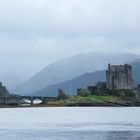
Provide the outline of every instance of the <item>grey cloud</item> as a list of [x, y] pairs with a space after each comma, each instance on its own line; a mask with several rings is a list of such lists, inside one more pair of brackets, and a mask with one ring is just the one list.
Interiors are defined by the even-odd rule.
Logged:
[[139, 47], [140, 43], [139, 39], [140, 31], [140, 1], [138, 0], [96, 0], [21, 0], [23, 1], [15, 0], [0, 1], [0, 58], [1, 72], [9, 72], [10, 68], [10, 72], [27, 78], [48, 64], [59, 59], [79, 53], [92, 51], [97, 52], [107, 53], [118, 52], [129, 52], [133, 53], [140, 54], [140, 49]]

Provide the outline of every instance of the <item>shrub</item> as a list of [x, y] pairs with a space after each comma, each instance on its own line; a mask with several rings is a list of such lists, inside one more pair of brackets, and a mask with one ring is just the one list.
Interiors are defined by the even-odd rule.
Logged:
[[84, 96], [83, 97], [91, 95], [91, 92], [87, 89], [82, 89], [80, 90], [78, 95], [80, 96]]
[[109, 91], [110, 93], [110, 95], [122, 97], [134, 97], [135, 95], [134, 91], [133, 90], [125, 89], [114, 89]]

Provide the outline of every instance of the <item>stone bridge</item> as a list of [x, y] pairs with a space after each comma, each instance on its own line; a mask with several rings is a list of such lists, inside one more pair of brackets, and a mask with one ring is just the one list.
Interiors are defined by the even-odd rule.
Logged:
[[41, 102], [41, 104], [48, 103], [46, 102], [50, 99], [53, 99], [55, 97], [48, 97], [34, 96], [7, 96], [3, 97], [0, 97], [0, 104], [18, 104], [18, 105], [22, 104], [26, 104], [28, 103], [24, 100], [28, 100], [32, 107], [34, 104], [34, 100], [40, 100]]

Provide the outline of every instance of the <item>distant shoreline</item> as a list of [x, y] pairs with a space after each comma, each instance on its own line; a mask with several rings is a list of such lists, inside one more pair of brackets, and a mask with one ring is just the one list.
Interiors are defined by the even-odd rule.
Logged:
[[0, 104], [0, 108], [21, 108], [38, 107], [140, 107], [140, 97], [127, 97], [109, 96], [104, 96], [90, 95], [88, 96], [68, 96], [52, 98], [48, 100], [48, 101], [41, 104], [33, 104], [33, 106], [30, 105], [32, 104]]
[[50, 105], [46, 104], [42, 104], [30, 106], [26, 106], [12, 105], [0, 105], [0, 108], [31, 108], [46, 107], [46, 108], [49, 107], [47, 108], [52, 107], [69, 107], [67, 108], [72, 107], [140, 107], [140, 103], [139, 105], [133, 105], [125, 104], [111, 103], [94, 103], [96, 104], [92, 103], [91, 104], [89, 103], [82, 103], [78, 104], [80, 103], [76, 103], [74, 104], [69, 104], [65, 105], [61, 104], [62, 105], [50, 104], [52, 105], [48, 104]]

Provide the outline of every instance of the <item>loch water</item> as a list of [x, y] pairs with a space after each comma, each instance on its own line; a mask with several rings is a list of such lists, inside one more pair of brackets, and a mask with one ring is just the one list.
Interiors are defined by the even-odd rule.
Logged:
[[0, 140], [140, 140], [140, 107], [47, 107], [45, 108], [18, 108], [0, 109]]

